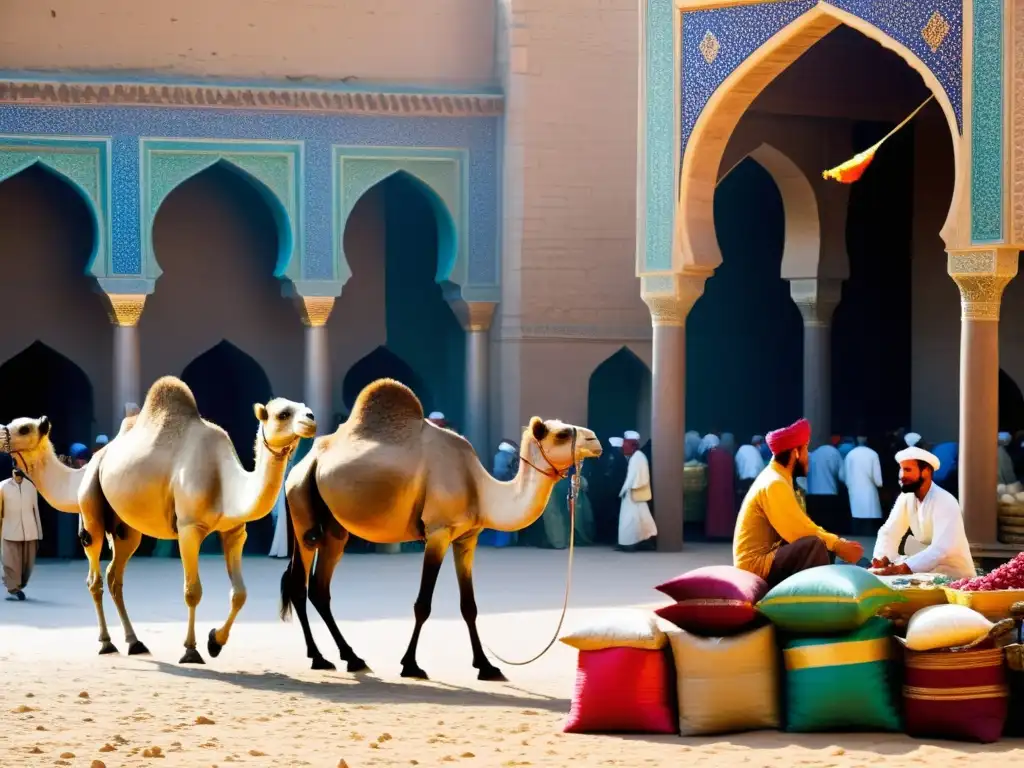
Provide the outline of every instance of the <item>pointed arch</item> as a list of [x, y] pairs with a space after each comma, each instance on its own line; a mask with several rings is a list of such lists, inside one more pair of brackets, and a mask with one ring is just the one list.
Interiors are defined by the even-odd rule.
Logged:
[[722, 261], [713, 223], [713, 199], [718, 170], [728, 142], [740, 119], [760, 92], [813, 45], [841, 24], [845, 24], [897, 54], [920, 75], [944, 113], [950, 130], [955, 170], [954, 190], [948, 213], [940, 234], [948, 247], [958, 238], [957, 217], [964, 188], [964, 174], [960, 159], [960, 137], [956, 113], [945, 90], [933, 72], [907, 47], [868, 22], [825, 2], [819, 2], [773, 36], [745, 60], [719, 85], [701, 111], [687, 139], [681, 160], [678, 201], [675, 222], [673, 266], [677, 271], [689, 267], [715, 268]]
[[414, 371], [412, 367], [387, 347], [382, 345], [376, 348], [358, 361], [349, 369], [344, 378], [342, 388], [343, 400], [346, 410], [350, 412], [355, 401], [362, 389], [377, 379], [386, 378], [394, 379], [408, 386], [419, 398], [428, 412], [432, 406], [430, 394], [422, 377]]
[[93, 245], [84, 274], [99, 278], [113, 273], [110, 250], [112, 239], [110, 227], [110, 139], [100, 139], [28, 136], [0, 136], [0, 183], [16, 176], [31, 167], [36, 166], [67, 184], [78, 194], [89, 210], [93, 224]]
[[998, 398], [998, 428], [1002, 431], [1007, 431], [1014, 434], [1024, 429], [1024, 397], [1016, 381], [1001, 367], [999, 371]]
[[645, 441], [650, 435], [650, 411], [652, 378], [651, 369], [631, 350], [624, 345], [597, 365], [591, 374], [588, 383], [587, 424], [604, 443], [610, 436], [620, 436], [627, 430], [638, 430]]
[[782, 199], [785, 222], [785, 236], [782, 263], [782, 274], [817, 275], [821, 254], [821, 223], [817, 194], [806, 174], [789, 156], [767, 143], [762, 143], [723, 174], [718, 181], [719, 185], [744, 159], [750, 159], [758, 163], [772, 178]]
[[435, 282], [465, 285], [468, 275], [466, 249], [468, 226], [468, 204], [466, 199], [468, 166], [465, 150], [417, 150], [406, 148], [359, 148], [336, 146], [332, 148], [336, 173], [334, 181], [335, 211], [334, 236], [336, 259], [335, 278], [343, 284], [351, 277], [351, 270], [344, 252], [344, 234], [348, 219], [360, 198], [373, 188], [393, 176], [400, 175], [410, 180], [429, 202], [438, 226], [438, 262]]
[[141, 139], [142, 167], [141, 171], [142, 209], [141, 214], [142, 240], [144, 251], [143, 275], [152, 280], [163, 274], [154, 254], [152, 235], [154, 222], [160, 207], [172, 191], [194, 177], [214, 166], [222, 167], [243, 179], [256, 190], [271, 212], [278, 234], [278, 255], [273, 275], [280, 279], [301, 280], [304, 239], [301, 225], [302, 147], [300, 143], [250, 142], [245, 143]]

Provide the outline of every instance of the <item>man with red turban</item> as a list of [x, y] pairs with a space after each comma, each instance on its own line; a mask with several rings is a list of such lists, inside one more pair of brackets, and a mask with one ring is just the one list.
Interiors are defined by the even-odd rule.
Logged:
[[848, 563], [858, 563], [863, 556], [863, 549], [859, 543], [848, 541], [826, 531], [811, 520], [798, 502], [794, 486], [795, 478], [806, 476], [809, 464], [810, 423], [804, 418], [787, 427], [771, 432], [765, 437], [773, 458], [760, 473], [743, 500], [736, 522], [733, 547], [734, 566], [761, 576], [772, 587], [799, 571], [831, 563], [833, 553]]

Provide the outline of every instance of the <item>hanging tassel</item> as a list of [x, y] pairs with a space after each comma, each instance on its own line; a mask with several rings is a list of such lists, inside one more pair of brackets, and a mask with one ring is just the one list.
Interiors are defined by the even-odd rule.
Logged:
[[850, 184], [859, 180], [872, 162], [877, 151], [885, 142], [906, 125], [933, 99], [935, 95], [931, 95], [923, 102], [907, 117], [874, 145], [856, 155], [840, 165], [823, 172], [822, 177], [827, 180], [832, 180], [845, 184]]

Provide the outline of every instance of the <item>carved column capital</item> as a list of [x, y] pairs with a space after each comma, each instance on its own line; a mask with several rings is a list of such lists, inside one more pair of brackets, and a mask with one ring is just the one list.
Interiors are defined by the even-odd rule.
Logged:
[[296, 296], [295, 300], [303, 325], [310, 327], [321, 327], [327, 323], [335, 302], [335, 297], [318, 297]]
[[467, 332], [484, 332], [490, 329], [497, 303], [484, 301], [467, 301], [461, 298], [449, 299], [449, 303], [463, 329]]
[[998, 321], [1000, 316], [1001, 297], [1006, 286], [1018, 272], [1018, 250], [1009, 248], [991, 248], [976, 250], [948, 251], [947, 271], [959, 288], [961, 296], [961, 320]]
[[645, 276], [641, 278], [642, 298], [650, 310], [653, 326], [684, 326], [689, 312], [703, 293], [706, 281], [712, 272], [687, 272], [664, 275]]
[[106, 296], [108, 317], [113, 325], [124, 327], [136, 327], [139, 321], [147, 298], [145, 294], [103, 294]]
[[841, 299], [842, 280], [835, 278], [798, 278], [789, 280], [791, 295], [801, 314], [805, 326], [822, 327], [830, 324], [833, 314]]

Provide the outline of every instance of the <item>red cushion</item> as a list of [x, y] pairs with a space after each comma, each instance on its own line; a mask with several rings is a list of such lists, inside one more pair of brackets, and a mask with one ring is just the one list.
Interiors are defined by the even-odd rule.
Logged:
[[749, 626], [758, 617], [754, 607], [768, 591], [768, 584], [757, 575], [731, 566], [707, 566], [687, 572], [656, 587], [660, 591], [676, 601], [675, 605], [657, 609], [657, 614], [684, 630], [702, 634], [728, 633]]
[[748, 627], [760, 618], [753, 603], [742, 601], [705, 599], [683, 601], [656, 609], [655, 613], [683, 630], [696, 634], [714, 636], [731, 634]]
[[963, 652], [907, 652], [905, 662], [906, 671], [903, 690], [905, 729], [907, 734], [916, 737], [933, 737], [993, 743], [1001, 737], [1008, 714], [1008, 688], [1002, 648]]
[[678, 732], [673, 673], [668, 649], [654, 650], [616, 647], [593, 651], [580, 651], [575, 689], [569, 715], [563, 729], [567, 733], [612, 733], [617, 732], [671, 734]]

